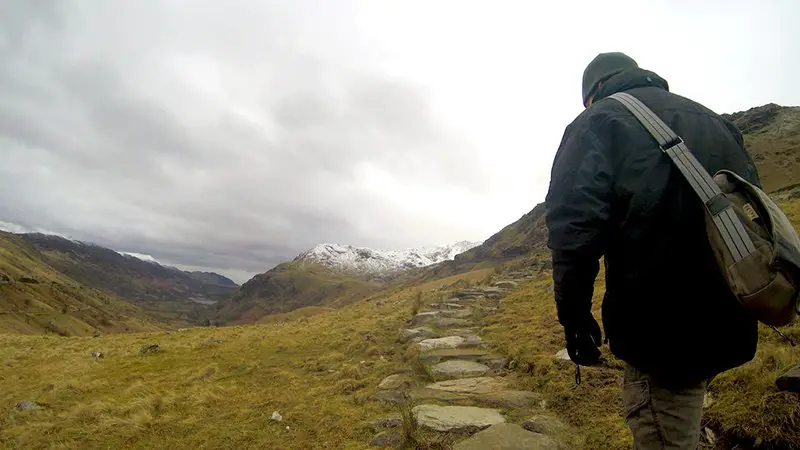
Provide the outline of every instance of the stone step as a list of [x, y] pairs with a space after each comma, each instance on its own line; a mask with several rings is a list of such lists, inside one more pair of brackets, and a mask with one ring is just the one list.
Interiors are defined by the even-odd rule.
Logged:
[[430, 307], [439, 310], [444, 310], [461, 309], [466, 308], [464, 304], [453, 302], [444, 302], [440, 303], [434, 303], [430, 305]]
[[473, 314], [472, 308], [462, 308], [464, 309], [446, 310], [440, 310], [440, 317], [450, 318], [463, 319], [470, 318]]
[[412, 325], [416, 325], [414, 326], [425, 324], [434, 323], [442, 317], [440, 311], [424, 311], [416, 314], [412, 319]]
[[457, 349], [438, 349], [420, 354], [419, 359], [423, 364], [431, 365], [450, 360], [458, 360], [481, 361], [497, 357], [497, 355], [491, 355], [488, 350], [477, 348], [461, 348]]
[[477, 347], [481, 342], [481, 338], [475, 335], [462, 336], [452, 335], [446, 337], [421, 340], [417, 345], [420, 351], [425, 352], [437, 349], [452, 349], [466, 347]]
[[542, 434], [529, 431], [518, 425], [507, 423], [497, 423], [475, 434], [471, 437], [456, 444], [453, 448], [455, 450], [482, 450], [486, 449], [501, 450], [518, 450], [522, 449], [535, 450], [558, 450], [559, 446], [554, 440], [547, 436]]
[[476, 377], [485, 375], [493, 370], [488, 366], [474, 361], [460, 360], [455, 359], [435, 364], [429, 368], [433, 376], [439, 378], [459, 378]]
[[[429, 404], [415, 406], [412, 411], [417, 422], [420, 427], [442, 432], [467, 432], [484, 429], [496, 424], [504, 423], [505, 419], [499, 410], [493, 409], [468, 406], [442, 406]], [[491, 446], [483, 448], [494, 448]]]
[[426, 389], [432, 389], [445, 391], [454, 393], [469, 394], [483, 394], [491, 392], [503, 390], [508, 387], [508, 381], [501, 377], [474, 377], [442, 381], [426, 385]]
[[499, 280], [492, 283], [492, 286], [499, 288], [512, 289], [518, 287], [518, 283], [516, 281], [508, 280]]
[[427, 327], [416, 327], [418, 328], [413, 328], [401, 330], [399, 340], [400, 342], [404, 343], [417, 338], [422, 339], [434, 338], [440, 335], [431, 328]]
[[455, 318], [443, 317], [436, 319], [433, 323], [433, 325], [438, 328], [459, 327], [466, 327], [474, 325], [474, 322], [471, 320], [460, 318]]

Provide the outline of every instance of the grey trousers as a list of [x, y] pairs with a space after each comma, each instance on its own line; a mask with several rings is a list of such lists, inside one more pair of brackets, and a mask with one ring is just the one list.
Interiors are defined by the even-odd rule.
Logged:
[[622, 398], [624, 406], [625, 419], [634, 436], [634, 449], [639, 450], [678, 450], [693, 450], [698, 449], [704, 398], [710, 380], [678, 389], [664, 387], [655, 382], [648, 376], [626, 363], [625, 368]]

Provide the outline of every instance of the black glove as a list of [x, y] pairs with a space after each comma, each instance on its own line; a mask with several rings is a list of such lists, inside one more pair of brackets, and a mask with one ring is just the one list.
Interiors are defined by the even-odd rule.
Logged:
[[589, 366], [599, 364], [601, 352], [599, 348], [602, 344], [602, 333], [599, 325], [592, 315], [590, 314], [581, 320], [564, 327], [566, 340], [567, 350], [572, 361], [578, 365]]

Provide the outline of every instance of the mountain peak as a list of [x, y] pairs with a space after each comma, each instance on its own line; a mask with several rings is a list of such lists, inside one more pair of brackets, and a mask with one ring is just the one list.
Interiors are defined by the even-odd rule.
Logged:
[[468, 250], [480, 244], [480, 242], [461, 241], [454, 244], [432, 247], [410, 248], [398, 251], [382, 250], [329, 243], [319, 244], [296, 257], [294, 261], [313, 261], [338, 271], [353, 273], [373, 275], [380, 275], [412, 268], [422, 267], [453, 259], [458, 254]]

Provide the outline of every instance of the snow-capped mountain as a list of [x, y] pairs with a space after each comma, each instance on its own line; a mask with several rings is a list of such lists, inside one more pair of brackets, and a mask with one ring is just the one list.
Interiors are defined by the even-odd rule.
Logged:
[[453, 259], [456, 255], [481, 244], [480, 242], [461, 241], [454, 244], [434, 247], [413, 248], [399, 251], [379, 250], [369, 248], [325, 243], [320, 244], [296, 257], [294, 261], [314, 261], [337, 270], [362, 274], [380, 275], [407, 269], [422, 267]]

